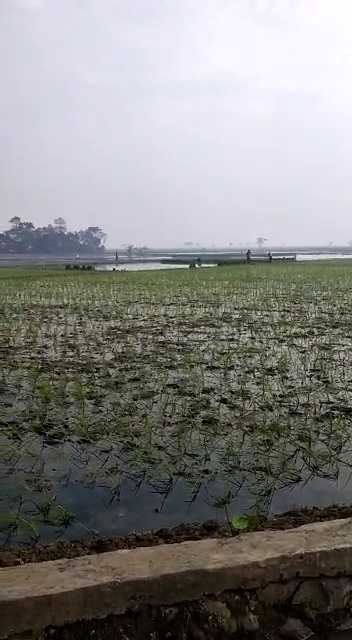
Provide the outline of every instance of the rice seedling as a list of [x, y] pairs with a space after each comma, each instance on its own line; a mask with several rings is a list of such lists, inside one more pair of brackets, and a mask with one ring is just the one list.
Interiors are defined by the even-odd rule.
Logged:
[[[312, 264], [278, 265], [269, 271], [262, 266], [132, 273], [72, 273], [63, 270], [7, 269], [0, 270], [0, 476], [2, 485], [0, 530], [3, 542], [52, 537], [77, 535], [79, 525], [103, 532], [127, 532], [133, 529], [168, 524], [223, 514], [224, 519], [259, 517], [273, 510], [297, 505], [349, 500], [352, 434], [352, 271], [349, 264]], [[232, 496], [221, 508], [210, 496]], [[27, 486], [20, 496], [12, 488], [23, 483]]]

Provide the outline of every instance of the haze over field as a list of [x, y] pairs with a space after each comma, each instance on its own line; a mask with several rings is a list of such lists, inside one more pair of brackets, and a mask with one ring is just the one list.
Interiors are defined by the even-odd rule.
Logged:
[[176, 246], [190, 240], [204, 244], [251, 243], [261, 234], [275, 244], [346, 242], [352, 238], [352, 184], [350, 179], [352, 143], [351, 28], [352, 4], [347, 0], [133, 0], [0, 0], [1, 85], [0, 118], [0, 230], [6, 228], [8, 219], [17, 214], [40, 225], [62, 215], [72, 227], [103, 226], [110, 246], [126, 243]]

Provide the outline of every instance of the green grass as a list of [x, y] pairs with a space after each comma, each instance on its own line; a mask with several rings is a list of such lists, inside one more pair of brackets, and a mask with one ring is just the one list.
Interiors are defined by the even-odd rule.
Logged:
[[216, 505], [225, 500], [236, 513], [236, 498], [241, 490], [251, 493], [253, 512], [262, 513], [269, 509], [274, 493], [317, 477], [333, 479], [350, 466], [352, 410], [352, 264], [324, 262], [311, 264], [249, 265], [209, 269], [119, 273], [72, 273], [57, 269], [0, 269], [0, 478], [2, 485], [0, 527], [6, 540], [18, 534], [36, 538], [45, 526], [69, 526], [75, 516], [56, 500], [57, 487], [68, 481], [110, 488], [112, 496], [118, 496], [125, 483], [147, 484], [160, 494], [163, 505], [179, 481], [188, 483], [190, 501], [196, 500], [201, 488], [206, 490], [209, 501]]

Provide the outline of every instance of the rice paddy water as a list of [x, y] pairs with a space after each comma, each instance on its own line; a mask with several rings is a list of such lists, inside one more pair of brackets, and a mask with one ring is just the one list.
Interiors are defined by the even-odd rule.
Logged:
[[339, 262], [239, 266], [192, 270], [185, 269], [142, 272], [68, 272], [58, 269], [0, 269], [0, 540], [4, 544], [84, 536], [92, 532], [116, 534], [235, 514], [266, 514], [302, 505], [319, 505], [352, 501], [351, 467], [352, 431], [352, 264]]

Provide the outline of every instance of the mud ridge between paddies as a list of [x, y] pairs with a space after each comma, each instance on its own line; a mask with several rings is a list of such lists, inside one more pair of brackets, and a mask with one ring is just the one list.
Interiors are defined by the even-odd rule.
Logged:
[[[88, 539], [73, 541], [60, 541], [44, 545], [37, 543], [27, 547], [7, 547], [0, 551], [0, 567], [19, 565], [32, 562], [41, 562], [63, 558], [73, 558], [116, 550], [176, 543], [213, 537], [227, 537], [240, 534], [240, 531], [231, 531], [227, 525], [213, 520], [209, 520], [203, 523], [182, 524], [170, 529], [163, 528], [155, 531], [136, 533], [125, 536], [101, 537], [96, 536]], [[294, 528], [311, 523], [352, 517], [352, 506], [341, 506], [336, 505], [323, 508], [307, 508], [299, 510], [292, 510], [260, 522], [250, 530], [281, 530]]]

